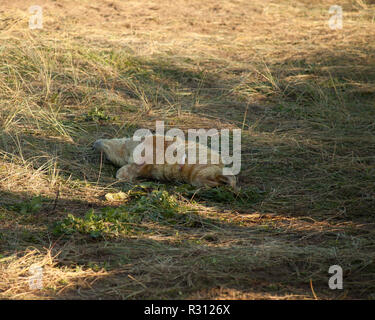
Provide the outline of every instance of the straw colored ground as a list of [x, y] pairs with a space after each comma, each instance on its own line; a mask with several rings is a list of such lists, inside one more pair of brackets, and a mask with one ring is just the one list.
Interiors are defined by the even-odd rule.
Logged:
[[[193, 0], [75, 1], [0, 1], [0, 299], [202, 299], [375, 299], [375, 216], [375, 1], [339, 1], [343, 8], [343, 30], [332, 30], [328, 27], [329, 9], [336, 1]], [[240, 193], [236, 194], [227, 189], [195, 190], [188, 186], [144, 181], [134, 185], [115, 182], [115, 168], [104, 162], [90, 147], [97, 138], [128, 136], [138, 128], [154, 128], [156, 120], [164, 120], [168, 128], [242, 128], [242, 170], [239, 176]], [[336, 264], [343, 268], [344, 290], [328, 289], [329, 267]], [[43, 30], [30, 30], [28, 7], [37, 4], [43, 7]], [[42, 266], [44, 286], [39, 290], [28, 286], [33, 266]], [[125, 191], [125, 199], [116, 202], [106, 200], [105, 194]]]

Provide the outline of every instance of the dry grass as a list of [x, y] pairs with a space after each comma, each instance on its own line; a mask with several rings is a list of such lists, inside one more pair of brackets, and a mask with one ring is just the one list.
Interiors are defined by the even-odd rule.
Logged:
[[[51, 250], [43, 250], [46, 252], [41, 252], [36, 249], [27, 249], [20, 258], [15, 255], [0, 259], [2, 280], [0, 289], [2, 298], [17, 299], [38, 299], [49, 298], [51, 294], [64, 298], [65, 291], [73, 289], [79, 290], [92, 287], [94, 282], [107, 274], [104, 270], [96, 271], [96, 272], [91, 269], [85, 270], [76, 267], [72, 268], [57, 266], [58, 260], [57, 256], [52, 256]], [[37, 274], [36, 267], [42, 269], [42, 280], [41, 284], [44, 288], [42, 295], [35, 283], [30, 285], [30, 280], [32, 280], [34, 275]]]
[[[335, 1], [183, 1], [79, 1], [59, 1], [39, 1], [44, 13], [43, 30], [28, 30], [29, 8], [35, 1], [0, 1], [0, 297], [6, 299], [139, 299], [143, 298], [180, 299], [374, 299], [375, 125], [375, 14], [375, 2], [369, 1], [343, 1], [344, 27], [341, 31], [328, 29], [329, 8]], [[116, 182], [113, 168], [90, 149], [97, 138], [127, 136], [139, 127], [154, 128], [155, 120], [164, 120], [167, 127], [192, 128], [243, 128], [242, 147], [241, 195], [237, 196], [226, 190], [207, 191], [190, 189], [185, 186], [150, 184], [139, 187]], [[335, 263], [344, 269], [344, 290], [334, 292], [328, 288], [328, 267]], [[28, 283], [32, 264], [43, 267], [43, 290], [30, 290]], [[107, 192], [128, 191], [129, 199], [123, 203], [108, 202], [104, 196]], [[153, 195], [163, 191], [163, 202]], [[84, 215], [94, 209], [95, 216]]]

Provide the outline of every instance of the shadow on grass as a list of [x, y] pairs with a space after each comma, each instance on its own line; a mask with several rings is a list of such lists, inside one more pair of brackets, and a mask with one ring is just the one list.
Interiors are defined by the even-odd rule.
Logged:
[[[108, 271], [108, 275], [100, 278], [91, 289], [78, 292], [67, 290], [66, 297], [75, 298], [171, 298], [185, 298], [213, 287], [229, 288], [249, 293], [257, 293], [302, 294], [311, 297], [308, 281], [313, 280], [315, 290], [323, 297], [337, 297], [337, 293], [327, 289], [327, 271], [330, 265], [339, 264], [346, 270], [346, 298], [367, 297], [372, 286], [368, 278], [371, 273], [371, 255], [367, 250], [369, 243], [363, 242], [353, 253], [352, 238], [346, 229], [339, 231], [348, 235], [337, 242], [337, 230], [323, 229], [312, 230], [310, 225], [293, 229], [292, 225], [286, 223], [276, 224], [280, 217], [257, 219], [244, 225], [240, 221], [223, 220], [223, 217], [185, 208], [181, 203], [174, 204], [172, 195], [168, 192], [163, 195], [150, 190], [145, 190], [132, 194], [133, 199], [121, 206], [108, 206], [102, 207], [89, 203], [65, 200], [52, 209], [54, 199], [42, 198], [38, 201], [2, 204], [2, 215], [1, 242], [4, 255], [20, 252], [31, 246], [39, 248], [52, 247], [55, 253], [60, 253], [57, 259], [59, 267], [102, 268]], [[7, 194], [8, 198], [20, 198], [19, 194]], [[90, 208], [86, 214], [82, 214], [82, 208]], [[73, 220], [68, 216], [72, 213]], [[336, 248], [333, 252], [332, 245]]]

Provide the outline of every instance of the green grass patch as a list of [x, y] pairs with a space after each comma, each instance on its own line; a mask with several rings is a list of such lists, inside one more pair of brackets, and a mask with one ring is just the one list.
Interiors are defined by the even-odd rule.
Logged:
[[159, 223], [165, 225], [178, 225], [190, 227], [195, 227], [197, 219], [194, 215], [196, 211], [187, 205], [178, 201], [175, 196], [162, 188], [156, 189], [149, 192], [144, 185], [128, 191], [129, 201], [125, 204], [119, 207], [106, 207], [99, 210], [90, 209], [83, 217], [75, 216], [71, 213], [61, 221], [54, 224], [52, 232], [56, 235], [71, 235], [78, 232], [79, 233], [89, 235], [93, 238], [115, 237], [123, 235], [137, 234], [148, 230], [147, 223]]
[[242, 188], [237, 192], [230, 188], [223, 186], [212, 188], [202, 188], [198, 189], [188, 184], [186, 184], [175, 187], [175, 191], [187, 198], [218, 203], [234, 205], [240, 206], [242, 205], [246, 205], [250, 203], [257, 203], [261, 201], [267, 193], [262, 191], [255, 187], [249, 186]]
[[23, 201], [23, 202], [10, 205], [6, 205], [7, 209], [18, 212], [22, 214], [33, 214], [37, 213], [41, 210], [43, 206], [43, 202], [45, 202], [45, 198], [44, 200], [43, 197], [39, 196], [35, 196], [30, 199], [31, 200]]

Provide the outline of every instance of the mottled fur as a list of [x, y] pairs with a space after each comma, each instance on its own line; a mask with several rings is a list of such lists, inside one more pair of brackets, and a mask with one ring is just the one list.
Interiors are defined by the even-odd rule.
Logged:
[[[120, 168], [117, 172], [116, 178], [120, 180], [132, 181], [138, 177], [155, 179], [165, 181], [177, 181], [191, 184], [198, 187], [203, 186], [215, 187], [221, 185], [229, 185], [235, 189], [236, 187], [236, 178], [232, 175], [223, 175], [222, 169], [225, 165], [221, 162], [218, 164], [211, 163], [211, 154], [215, 152], [209, 148], [205, 147], [207, 151], [207, 164], [188, 164], [188, 159], [183, 159], [181, 164], [136, 164], [133, 157], [133, 152], [135, 148], [140, 142], [135, 141], [131, 138], [123, 138], [121, 139], [102, 139], [95, 142], [94, 148], [101, 152], [105, 153], [107, 159]], [[154, 162], [157, 154], [156, 142], [156, 137], [153, 136], [153, 144]], [[173, 141], [168, 141], [164, 139], [164, 152]], [[199, 147], [203, 145], [195, 144], [197, 152], [197, 159], [199, 158], [198, 153]], [[188, 144], [185, 142], [185, 154], [188, 154]]]

